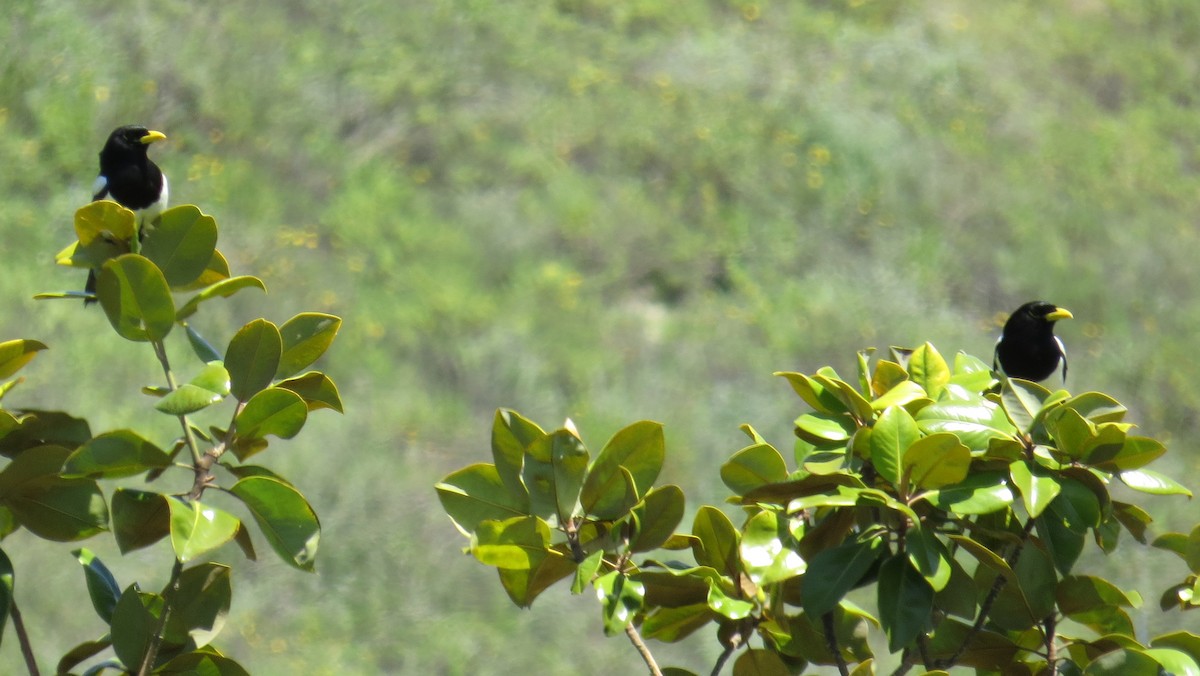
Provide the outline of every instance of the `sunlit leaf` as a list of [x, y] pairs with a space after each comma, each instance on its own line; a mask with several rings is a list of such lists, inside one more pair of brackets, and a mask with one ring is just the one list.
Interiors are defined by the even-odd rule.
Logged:
[[279, 327], [283, 348], [276, 373], [275, 378], [285, 378], [295, 375], [318, 359], [329, 347], [339, 331], [342, 321], [339, 317], [329, 314], [309, 312], [296, 315]]
[[738, 496], [764, 485], [785, 481], [788, 473], [785, 461], [778, 451], [767, 443], [761, 443], [743, 449], [734, 454], [720, 469], [722, 481]]
[[238, 481], [229, 491], [241, 500], [249, 510], [266, 538], [278, 555], [286, 562], [300, 570], [313, 571], [320, 537], [320, 525], [316, 514], [302, 494], [290, 485], [270, 477], [251, 477]]
[[170, 513], [170, 531], [171, 541], [176, 557], [183, 562], [188, 562], [224, 544], [233, 538], [240, 522], [235, 516], [217, 508], [192, 500], [188, 500], [174, 496], [168, 496], [167, 501]]
[[195, 313], [202, 302], [221, 297], [227, 298], [246, 288], [258, 288], [266, 293], [266, 287], [262, 280], [252, 276], [239, 276], [228, 278], [223, 278], [203, 288], [178, 309], [175, 320], [180, 321], [189, 317]]
[[72, 553], [83, 567], [87, 589], [94, 608], [98, 616], [107, 624], [111, 623], [114, 610], [122, 592], [118, 584], [110, 571], [93, 552], [85, 548], [73, 550]]
[[48, 349], [46, 345], [36, 340], [18, 339], [0, 342], [0, 379], [10, 378], [18, 371], [33, 359], [37, 352]]
[[282, 339], [276, 326], [270, 322], [263, 319], [256, 319], [243, 326], [235, 335], [230, 343], [223, 362], [230, 375], [231, 393], [240, 401], [246, 402], [257, 393], [270, 385], [277, 370], [282, 352]]
[[137, 254], [125, 254], [107, 262], [101, 267], [96, 279], [96, 295], [112, 326], [120, 336], [132, 341], [160, 341], [173, 329], [175, 318], [174, 304], [167, 283], [159, 269], [149, 260]]
[[214, 253], [217, 240], [217, 225], [211, 216], [203, 214], [194, 205], [180, 205], [163, 211], [159, 217], [158, 224], [142, 244], [141, 254], [154, 263], [162, 272], [169, 286], [181, 287], [195, 281], [205, 270]]

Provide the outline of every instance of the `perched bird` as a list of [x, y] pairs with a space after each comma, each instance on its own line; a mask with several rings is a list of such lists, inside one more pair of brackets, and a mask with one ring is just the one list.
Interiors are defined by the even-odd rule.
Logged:
[[[147, 152], [150, 144], [167, 138], [164, 134], [134, 124], [116, 128], [109, 136], [99, 155], [99, 173], [93, 185], [93, 201], [110, 199], [135, 212], [140, 235], [143, 225], [153, 220], [168, 204], [168, 181], [157, 165], [148, 158]], [[95, 293], [95, 270], [89, 272], [85, 291]], [[95, 301], [85, 300], [85, 305]]]
[[1054, 322], [1074, 317], [1068, 310], [1043, 301], [1032, 301], [1020, 306], [1007, 320], [995, 348], [993, 369], [1011, 378], [1019, 378], [1032, 381], [1042, 381], [1050, 377], [1062, 363], [1062, 379], [1065, 384], [1067, 365], [1065, 349], [1062, 343], [1054, 334]]

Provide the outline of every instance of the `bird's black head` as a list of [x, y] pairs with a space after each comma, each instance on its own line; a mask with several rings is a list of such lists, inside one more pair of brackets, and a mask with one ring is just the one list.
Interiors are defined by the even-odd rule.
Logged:
[[1065, 309], [1044, 301], [1031, 301], [1020, 306], [1009, 318], [1008, 324], [1015, 322], [1026, 324], [1033, 323], [1041, 323], [1050, 324], [1061, 319], [1067, 319], [1072, 318], [1072, 314]]
[[128, 125], [116, 128], [110, 135], [101, 154], [107, 153], [122, 154], [132, 153], [144, 155], [149, 145], [155, 142], [167, 138], [161, 132], [149, 130], [143, 126], [135, 125]]

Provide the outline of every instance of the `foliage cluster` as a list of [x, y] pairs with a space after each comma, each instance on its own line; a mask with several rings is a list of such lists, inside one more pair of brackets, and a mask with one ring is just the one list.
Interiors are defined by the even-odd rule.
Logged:
[[[740, 649], [733, 674], [799, 674], [809, 665], [836, 665], [842, 674], [876, 672], [868, 632], [882, 629], [889, 652], [902, 654], [897, 675], [920, 663], [929, 672], [965, 665], [981, 673], [1188, 674], [1200, 672], [1200, 636], [1183, 630], [1140, 640], [1126, 609], [1141, 605], [1141, 596], [1075, 567], [1088, 541], [1112, 555], [1124, 534], [1145, 545], [1152, 518], [1141, 506], [1112, 497], [1117, 483], [1144, 494], [1189, 496], [1189, 489], [1146, 466], [1167, 451], [1162, 442], [1135, 433], [1122, 404], [1099, 392], [1072, 394], [1019, 379], [995, 380], [985, 362], [960, 352], [949, 365], [932, 345], [896, 350], [870, 367], [869, 352], [859, 352], [857, 377], [847, 382], [828, 366], [813, 374], [781, 373], [810, 410], [795, 419], [795, 470], [789, 471], [783, 455], [748, 424], [742, 428], [752, 441], [721, 466], [721, 478], [743, 510], [736, 524], [714, 505], [697, 508], [689, 534], [675, 532], [685, 513], [685, 495], [677, 485], [655, 485], [666, 453], [661, 425], [643, 420], [619, 431], [593, 459], [572, 423], [550, 433], [511, 410], [498, 411], [492, 431], [492, 460], [451, 473], [435, 486], [444, 508], [470, 542], [469, 553], [495, 569], [512, 602], [527, 607], [554, 582], [570, 577], [574, 594], [594, 587], [601, 604], [605, 633], [627, 633], [654, 674], [694, 672], [660, 669], [642, 639], [676, 642], [713, 623], [723, 651], [712, 674]], [[1190, 534], [1169, 533], [1151, 543], [1181, 556], [1189, 571], [1158, 600], [1163, 612], [1200, 609], [1199, 524]], [[846, 599], [847, 593], [865, 585], [876, 591], [877, 617]]]
[[[306, 369], [328, 349], [340, 327], [340, 318], [322, 313], [300, 313], [279, 326], [265, 319], [256, 319], [239, 329], [221, 353], [193, 325], [204, 302], [266, 285], [254, 276], [232, 276], [224, 255], [217, 250], [217, 222], [191, 204], [163, 211], [152, 230], [141, 234], [134, 213], [111, 201], [98, 201], [76, 211], [76, 240], [57, 255], [60, 264], [96, 270], [96, 299], [119, 337], [150, 348], [162, 367], [165, 385], [144, 387], [141, 392], [157, 400], [152, 408], [179, 421], [179, 436], [157, 443], [129, 427], [93, 434], [87, 421], [56, 410], [0, 410], [0, 453], [9, 460], [0, 471], [0, 536], [6, 537], [21, 529], [52, 542], [78, 542], [109, 531], [123, 555], [169, 539], [173, 559], [167, 584], [157, 593], [134, 581], [122, 586], [108, 566], [89, 548], [75, 549], [94, 609], [105, 629], [100, 637], [80, 643], [60, 658], [55, 673], [69, 673], [92, 660], [84, 672], [246, 674], [245, 670], [213, 645], [233, 600], [230, 565], [210, 560], [216, 550], [232, 540], [251, 561], [258, 555], [249, 524], [281, 559], [298, 570], [313, 571], [320, 538], [319, 519], [302, 493], [285, 478], [261, 465], [245, 462], [269, 448], [269, 438], [290, 439], [301, 431], [311, 410], [343, 410], [338, 389], [325, 373]], [[30, 674], [39, 673], [36, 656], [17, 602], [17, 581], [25, 577], [0, 549], [0, 632], [10, 617]], [[10, 378], [46, 345], [34, 340], [15, 340], [0, 344], [0, 378]], [[184, 336], [199, 363], [188, 369], [186, 382], [171, 365], [164, 341], [172, 334]], [[141, 476], [147, 482], [186, 479], [173, 489], [158, 491], [118, 484], [107, 498], [101, 483]], [[73, 291], [39, 294], [40, 298], [92, 299], [90, 293]], [[22, 595], [46, 593], [36, 581], [21, 588]], [[202, 413], [216, 422], [203, 428], [196, 418]], [[177, 305], [173, 294], [191, 292], [189, 299]], [[232, 408], [222, 420], [220, 403], [228, 401]], [[3, 394], [20, 381], [14, 378], [0, 387]], [[111, 658], [93, 660], [110, 650]]]

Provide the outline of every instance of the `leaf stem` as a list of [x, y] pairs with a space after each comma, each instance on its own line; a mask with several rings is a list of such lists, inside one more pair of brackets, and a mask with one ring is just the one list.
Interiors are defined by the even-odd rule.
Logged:
[[151, 640], [138, 671], [138, 676], [146, 676], [151, 673], [161, 645], [171, 608], [171, 604], [177, 590], [183, 566], [182, 560], [176, 559], [172, 569], [171, 576], [163, 596], [163, 607], [158, 620], [158, 624], [152, 636]]
[[27, 631], [17, 604], [14, 598], [11, 603], [10, 608], [10, 612], [21, 649], [28, 671], [31, 676], [41, 676], [36, 660], [34, 656], [32, 646]]
[[647, 647], [641, 637], [636, 627], [631, 622], [625, 626], [625, 632], [631, 642], [637, 650], [646, 664], [652, 676], [662, 676], [661, 670]]

